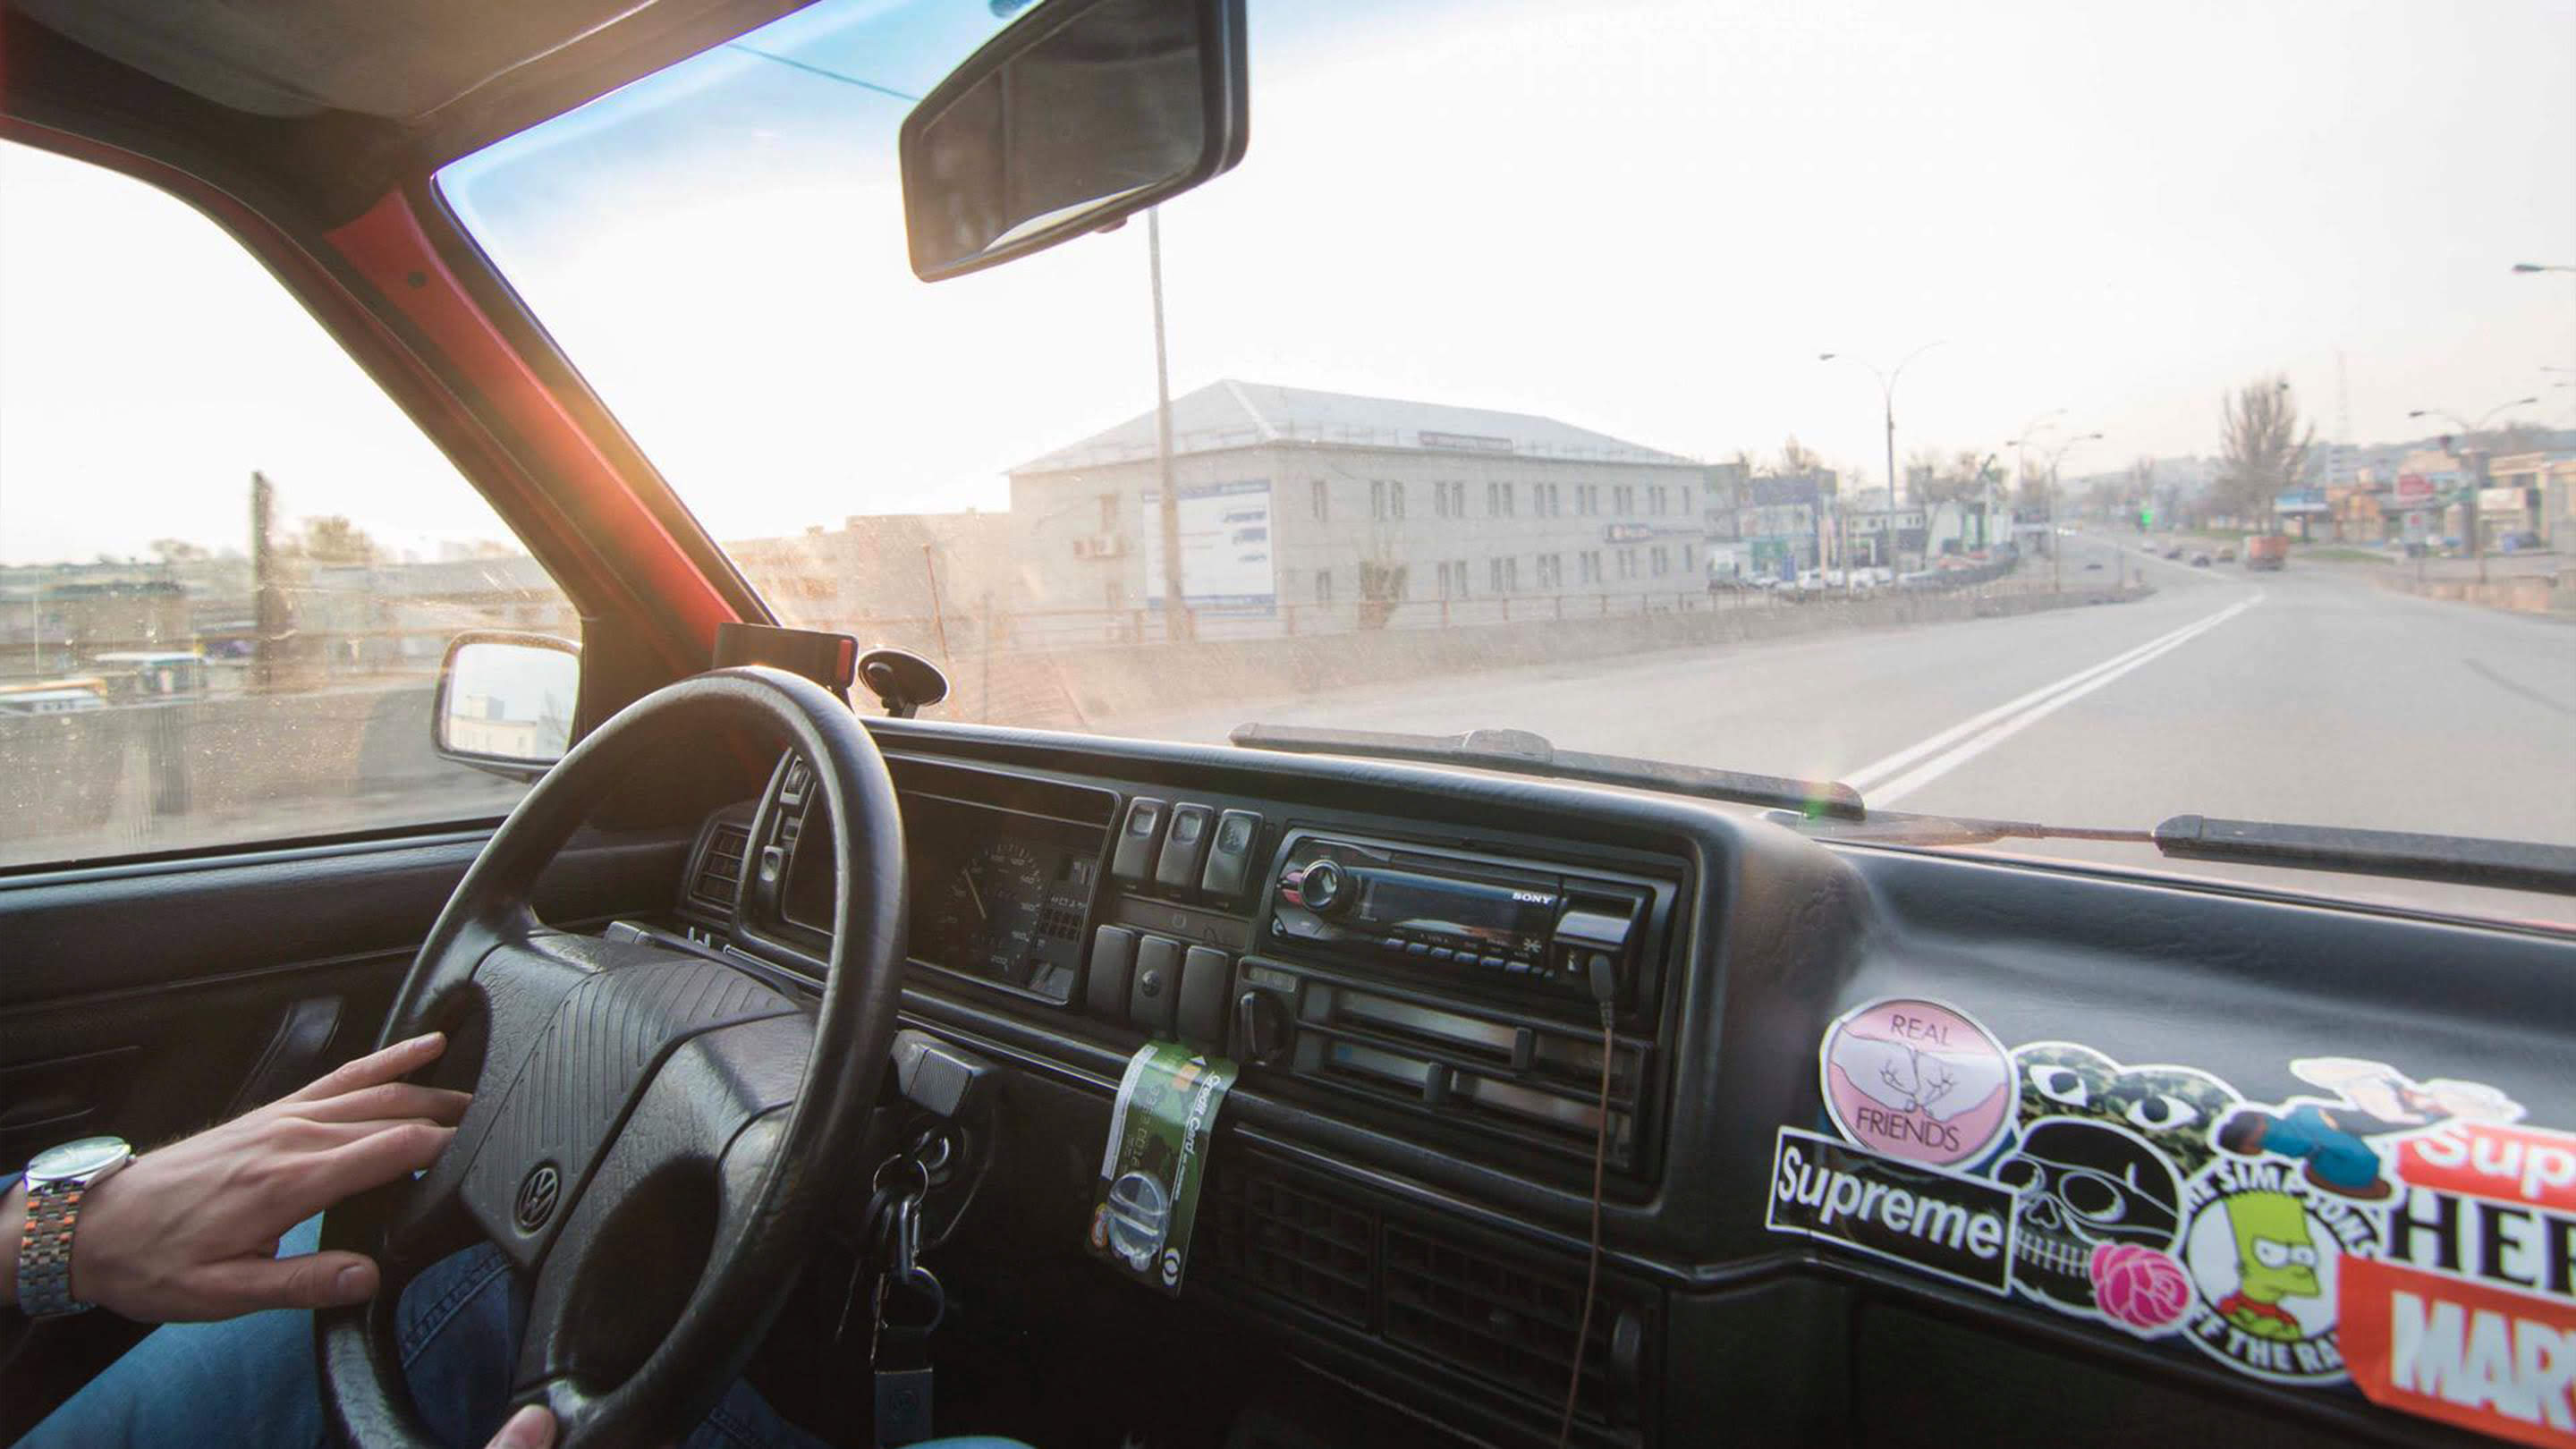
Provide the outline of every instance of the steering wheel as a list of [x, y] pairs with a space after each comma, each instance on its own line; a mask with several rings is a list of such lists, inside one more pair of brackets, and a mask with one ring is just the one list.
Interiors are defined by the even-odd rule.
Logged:
[[[387, 1020], [384, 1042], [439, 1028], [450, 1032], [449, 1059], [470, 1062], [479, 1045], [473, 1100], [444, 1155], [414, 1182], [346, 1201], [324, 1215], [322, 1243], [374, 1255], [383, 1285], [371, 1303], [317, 1314], [317, 1349], [326, 1410], [348, 1441], [365, 1449], [438, 1444], [412, 1404], [395, 1335], [395, 1303], [420, 1269], [479, 1238], [500, 1250], [528, 1293], [511, 1401], [547, 1403], [568, 1446], [674, 1441], [711, 1408], [754, 1349], [860, 1149], [892, 1046], [905, 938], [904, 852], [897, 800], [880, 754], [847, 705], [810, 681], [754, 666], [695, 675], [634, 702], [576, 745], [520, 801], [463, 877], [417, 957]], [[723, 961], [647, 942], [558, 933], [538, 922], [528, 902], [537, 877], [591, 810], [665, 746], [746, 726], [777, 740], [808, 762], [837, 840], [829, 971], [816, 1013]]]

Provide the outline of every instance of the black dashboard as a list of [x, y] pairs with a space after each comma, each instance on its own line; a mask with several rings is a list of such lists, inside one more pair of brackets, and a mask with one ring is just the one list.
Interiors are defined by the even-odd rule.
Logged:
[[[2216, 1148], [2218, 1125], [2315, 1096], [2313, 1062], [2363, 1060], [2416, 1082], [2473, 1080], [2534, 1125], [2574, 1116], [2567, 1041], [2576, 1036], [2575, 947], [2562, 937], [2334, 908], [2252, 892], [1817, 841], [1705, 802], [1465, 772], [913, 722], [871, 721], [905, 808], [911, 912], [910, 1024], [1008, 1063], [1027, 1104], [1084, 1146], [1038, 1216], [1077, 1242], [1084, 1153], [1096, 1154], [1125, 1058], [1150, 1037], [1174, 1038], [1241, 1063], [1214, 1149], [1202, 1244], [1187, 1298], [1284, 1337], [1292, 1358], [1469, 1442], [1546, 1442], [1576, 1349], [1596, 1142], [1606, 1142], [1599, 1305], [1582, 1343], [1577, 1438], [1606, 1444], [1700, 1440], [1714, 1424], [1749, 1442], [2151, 1441], [2260, 1433], [2287, 1442], [2418, 1442], [2445, 1431], [2347, 1366], [2364, 1334], [2349, 1278], [2341, 1325], [2294, 1298], [2305, 1358], [2229, 1343], [2206, 1221], [2268, 1157]], [[679, 920], [690, 938], [791, 982], [820, 973], [828, 831], [806, 828], [811, 780], [783, 760], [762, 795], [711, 816], [690, 853]], [[2073, 1171], [2048, 1152], [2142, 1149], [2137, 1205], [2165, 1228], [2073, 1238], [2035, 1206], [2033, 1175]], [[2317, 1231], [2370, 1271], [2398, 1259], [2407, 1198], [2353, 1207], [2289, 1182]], [[2051, 1278], [2068, 1246], [2138, 1248], [2118, 1282]], [[2071, 1081], [2155, 1115], [2188, 1100], [2196, 1120], [2109, 1119]]]

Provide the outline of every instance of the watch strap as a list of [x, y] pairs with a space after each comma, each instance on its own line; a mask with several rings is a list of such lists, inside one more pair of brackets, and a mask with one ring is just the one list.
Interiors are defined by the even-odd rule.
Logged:
[[92, 1306], [71, 1296], [71, 1259], [73, 1238], [80, 1206], [90, 1183], [83, 1179], [28, 1184], [24, 1219], [17, 1257], [19, 1308], [30, 1318], [59, 1316], [81, 1312]]

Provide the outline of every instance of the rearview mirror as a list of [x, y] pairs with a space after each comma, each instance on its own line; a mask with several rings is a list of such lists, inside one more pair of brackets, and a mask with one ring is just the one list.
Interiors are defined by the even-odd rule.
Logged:
[[433, 746], [440, 757], [495, 773], [526, 779], [557, 762], [569, 747], [578, 694], [579, 652], [576, 644], [549, 636], [493, 631], [470, 631], [450, 641], [441, 669], [432, 709]]
[[922, 280], [935, 281], [988, 267], [1108, 226], [1212, 178], [1240, 160], [1247, 138], [1244, 0], [1047, 0], [982, 46], [917, 105], [900, 128], [900, 153], [911, 265]]

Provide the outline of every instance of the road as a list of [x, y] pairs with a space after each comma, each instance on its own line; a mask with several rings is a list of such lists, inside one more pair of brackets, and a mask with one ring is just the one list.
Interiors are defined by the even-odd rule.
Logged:
[[[2143, 555], [2120, 538], [2072, 538], [2063, 566], [2069, 583], [2140, 570], [2160, 591], [2145, 601], [2015, 617], [1631, 656], [1585, 665], [1501, 670], [1261, 704], [1098, 722], [1111, 731], [1216, 742], [1241, 720], [1448, 733], [1476, 726], [1529, 728], [1566, 747], [1851, 782], [1874, 807], [2137, 829], [2182, 814], [2576, 843], [2576, 626], [2382, 591], [2369, 582], [2372, 565], [2296, 564], [2276, 574], [2189, 566]], [[2116, 843], [2007, 841], [1989, 849], [2081, 859], [2576, 927], [2576, 899], [2182, 861]]]

